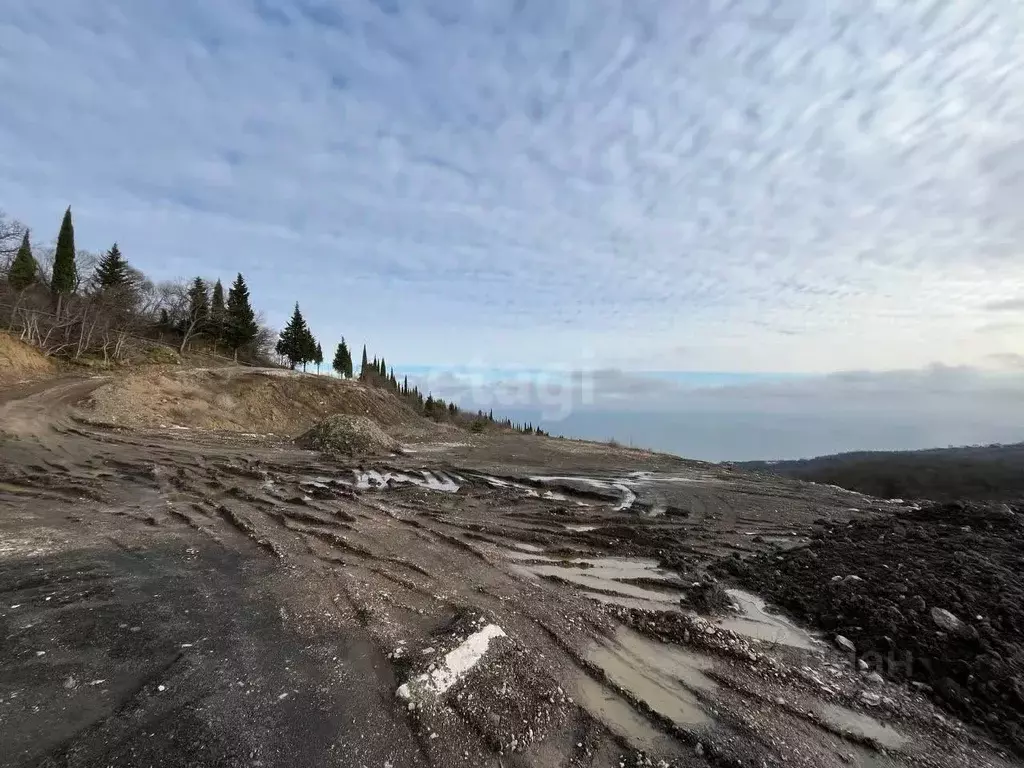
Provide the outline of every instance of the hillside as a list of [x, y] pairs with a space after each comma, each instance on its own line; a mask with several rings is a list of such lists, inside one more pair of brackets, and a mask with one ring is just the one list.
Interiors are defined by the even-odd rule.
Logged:
[[1024, 442], [1006, 445], [970, 446], [914, 451], [876, 452], [854, 452], [800, 460], [767, 462], [759, 461], [736, 463], [740, 468], [771, 473], [803, 480], [836, 485], [863, 493], [884, 498], [927, 498], [940, 501], [963, 499], [982, 500], [1016, 499], [1024, 496]]
[[0, 384], [7, 384], [42, 377], [54, 371], [54, 364], [36, 349], [18, 340], [5, 332], [0, 332]]
[[368, 416], [394, 436], [444, 435], [456, 428], [435, 423], [423, 417], [392, 392], [356, 381], [277, 369], [223, 368], [164, 368], [137, 371], [114, 379], [95, 390], [80, 406], [80, 413], [89, 421], [143, 428], [182, 427], [193, 429], [296, 436], [329, 415]]

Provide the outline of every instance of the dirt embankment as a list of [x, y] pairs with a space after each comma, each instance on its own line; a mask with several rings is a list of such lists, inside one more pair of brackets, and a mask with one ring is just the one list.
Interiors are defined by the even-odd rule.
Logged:
[[39, 378], [54, 373], [56, 369], [52, 361], [47, 358], [36, 349], [14, 338], [5, 332], [0, 332], [0, 384], [7, 384]]
[[155, 428], [176, 426], [200, 429], [295, 436], [332, 414], [370, 417], [391, 435], [406, 437], [443, 434], [447, 428], [426, 420], [389, 392], [365, 386], [359, 382], [271, 369], [212, 368], [208, 369], [163, 369], [131, 373], [99, 388], [81, 406], [82, 414], [90, 420], [130, 427]]
[[889, 677], [914, 681], [956, 714], [990, 729], [1024, 755], [1024, 588], [1019, 577], [1024, 570], [1024, 507], [958, 503], [903, 509], [892, 516], [819, 529], [809, 546], [783, 555], [770, 555], [726, 565], [745, 583], [806, 620], [853, 642], [858, 656]]

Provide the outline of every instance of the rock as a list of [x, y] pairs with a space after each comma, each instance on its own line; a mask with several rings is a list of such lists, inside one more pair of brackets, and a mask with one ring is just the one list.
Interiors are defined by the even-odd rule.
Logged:
[[866, 672], [869, 668], [868, 663], [863, 659], [858, 659], [857, 664], [858, 670], [862, 672]]
[[926, 602], [922, 596], [917, 595], [909, 600], [909, 608], [919, 612], [924, 612], [927, 608]]
[[881, 700], [881, 696], [865, 691], [861, 693], [860, 700], [865, 706], [874, 707], [880, 706]]
[[883, 683], [883, 679], [881, 675], [877, 672], [872, 672], [865, 678], [868, 683], [874, 685], [880, 685]]
[[849, 653], [855, 653], [856, 649], [853, 643], [847, 638], [841, 635], [835, 635], [834, 641], [837, 647]]
[[945, 631], [953, 633], [960, 633], [964, 628], [964, 623], [952, 613], [944, 609], [938, 608], [933, 608], [931, 612], [931, 616], [936, 625]]

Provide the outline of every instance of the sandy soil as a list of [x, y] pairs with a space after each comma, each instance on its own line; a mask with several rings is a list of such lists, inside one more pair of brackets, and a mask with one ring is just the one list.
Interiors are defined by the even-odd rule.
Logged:
[[388, 392], [365, 386], [360, 382], [279, 369], [261, 369], [234, 367], [204, 368], [182, 368], [158, 367], [109, 378], [78, 406], [83, 417], [96, 422], [111, 425], [154, 428], [179, 427], [294, 437], [305, 431], [329, 414], [369, 415], [387, 430], [413, 439], [428, 437], [440, 439], [449, 429], [424, 419]]
[[52, 374], [55, 370], [54, 364], [33, 347], [23, 343], [4, 331], [0, 331], [0, 385], [11, 385], [15, 383], [36, 379]]
[[[507, 436], [451, 436], [406, 441], [409, 453], [380, 460], [335, 460], [247, 430], [231, 415], [236, 432], [210, 432], [146, 417], [149, 429], [101, 426], [75, 418], [80, 403], [103, 396], [99, 379], [36, 384], [0, 394], [0, 762], [5, 765], [516, 766], [622, 768], [627, 765], [999, 766], [1016, 764], [996, 745], [901, 681], [873, 681], [830, 641], [776, 615], [755, 594], [726, 592], [738, 610], [712, 616], [700, 614], [719, 587], [711, 573], [723, 557], [777, 556], [808, 543], [816, 527], [883, 518], [893, 509], [840, 490], [754, 476], [670, 457], [576, 442]], [[230, 378], [224, 388], [232, 398], [244, 397]]]

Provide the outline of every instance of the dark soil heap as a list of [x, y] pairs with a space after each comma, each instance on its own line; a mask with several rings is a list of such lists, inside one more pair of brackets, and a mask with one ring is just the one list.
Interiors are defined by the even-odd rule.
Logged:
[[956, 502], [905, 510], [884, 518], [857, 521], [842, 527], [818, 529], [807, 548], [723, 564], [727, 572], [804, 620], [853, 641], [858, 655], [888, 676], [925, 683], [941, 703], [965, 719], [985, 726], [1008, 742], [1021, 755], [1024, 750], [1024, 507]]
[[368, 417], [343, 414], [334, 414], [315, 426], [295, 440], [300, 446], [329, 453], [348, 455], [370, 455], [392, 453], [399, 449], [398, 443], [380, 428], [378, 424]]

